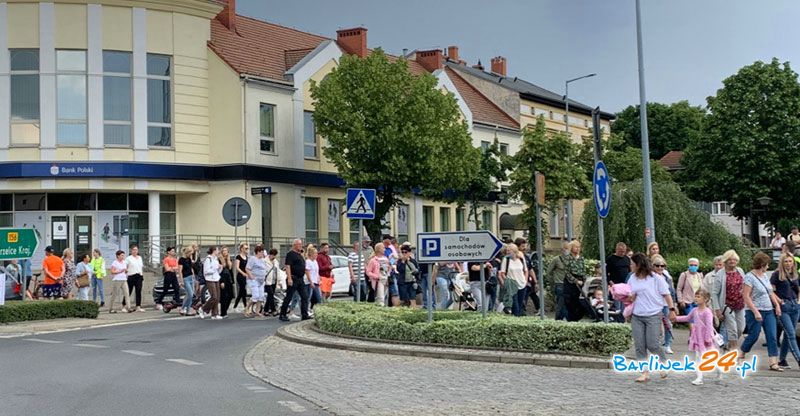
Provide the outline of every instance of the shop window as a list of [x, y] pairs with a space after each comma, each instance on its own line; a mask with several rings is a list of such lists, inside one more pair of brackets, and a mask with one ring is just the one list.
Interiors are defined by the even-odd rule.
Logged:
[[306, 241], [308, 243], [317, 243], [319, 238], [319, 198], [305, 197], [305, 219]]
[[10, 143], [16, 145], [38, 145], [40, 138], [40, 93], [39, 70], [39, 52], [35, 49], [10, 49], [10, 60]]
[[12, 211], [13, 209], [13, 194], [0, 194], [0, 211]]
[[13, 227], [13, 214], [11, 213], [0, 213], [0, 228], [7, 227]]
[[160, 212], [176, 212], [176, 199], [175, 195], [165, 194], [160, 194]]
[[49, 211], [65, 211], [88, 210], [96, 210], [96, 200], [97, 194], [93, 193], [51, 193], [47, 195], [47, 206]]
[[129, 207], [129, 211], [148, 211], [148, 194], [132, 194], [134, 193], [128, 195]]
[[37, 194], [15, 194], [14, 199], [14, 211], [46, 211], [46, 196], [43, 192]]
[[127, 194], [123, 193], [98, 193], [98, 210], [107, 210], [109, 211], [116, 210], [124, 211], [128, 209], [127, 202]]

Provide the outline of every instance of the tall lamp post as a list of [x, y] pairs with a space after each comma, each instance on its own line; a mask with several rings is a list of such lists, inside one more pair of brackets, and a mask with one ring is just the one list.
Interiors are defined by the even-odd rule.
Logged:
[[651, 178], [647, 116], [644, 63], [643, 62], [643, 54], [640, 0], [636, 0], [635, 4], [636, 10], [637, 52], [638, 63], [640, 106], [640, 112], [641, 144], [643, 163], [643, 181], [645, 220], [645, 230], [646, 242], [648, 245], [656, 240], [652, 191], [652, 182]]
[[[566, 132], [569, 137], [569, 84], [572, 82], [587, 78], [593, 77], [597, 75], [596, 73], [593, 73], [567, 80], [565, 82], [565, 126]], [[565, 201], [566, 217], [567, 240], [572, 242], [573, 236], [573, 216], [572, 201], [570, 200]]]

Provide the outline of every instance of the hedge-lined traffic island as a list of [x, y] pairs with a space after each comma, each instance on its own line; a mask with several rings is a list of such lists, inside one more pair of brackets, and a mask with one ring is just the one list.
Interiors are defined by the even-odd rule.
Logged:
[[99, 307], [97, 303], [91, 301], [73, 300], [53, 300], [51, 301], [29, 301], [25, 302], [19, 301], [8, 302], [4, 305], [0, 306], [0, 323], [6, 323], [63, 318], [83, 318], [96, 319], [99, 313]]
[[404, 308], [388, 308], [365, 304], [355, 304], [347, 302], [333, 302], [315, 307], [315, 321], [320, 330], [336, 334], [381, 340], [452, 346], [491, 348], [502, 350], [517, 350], [541, 353], [561, 353], [606, 356], [615, 353], [624, 353], [631, 346], [631, 330], [628, 325], [617, 324], [588, 323], [541, 320], [534, 317], [515, 317], [493, 314], [483, 321], [480, 314], [474, 312], [438, 311], [434, 313], [434, 322], [427, 323], [427, 311]]

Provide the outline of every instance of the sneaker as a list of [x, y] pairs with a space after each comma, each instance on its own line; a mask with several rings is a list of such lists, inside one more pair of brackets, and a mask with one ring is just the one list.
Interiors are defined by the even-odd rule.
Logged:
[[123, 307], [121, 310], [121, 312], [126, 313], [127, 313], [130, 311], [126, 308], [128, 307]]
[[216, 315], [217, 316], [212, 316], [211, 319], [214, 320], [222, 320], [223, 318], [222, 316]]
[[314, 313], [313, 311], [309, 311], [308, 314], [308, 316], [313, 318], [314, 317]]
[[157, 304], [155, 308], [155, 310], [160, 311], [164, 309], [162, 304]]
[[145, 309], [140, 306], [138, 307], [137, 307], [136, 311], [139, 312], [144, 312], [147, 310]]
[[790, 367], [786, 361], [784, 360], [783, 360], [778, 363], [778, 365], [779, 367], [785, 369], [790, 369]]
[[289, 317], [289, 319], [294, 320], [299, 320], [302, 318], [296, 314], [292, 313]]
[[699, 386], [704, 384], [702, 379], [698, 378], [694, 380], [690, 383], [696, 386]]
[[104, 307], [105, 303], [106, 302], [102, 301], [101, 300], [100, 307]]
[[674, 351], [670, 348], [672, 347], [665, 347], [665, 353], [668, 354], [674, 354]]
[[118, 311], [111, 309], [113, 310], [109, 310], [109, 313], [116, 314], [117, 312]]
[[181, 316], [184, 316], [188, 314], [188, 312], [185, 308], [181, 308], [179, 313], [180, 313]]
[[289, 318], [283, 315], [282, 315], [277, 318], [281, 321], [285, 322], [289, 322], [290, 320]]
[[204, 319], [205, 318], [205, 314], [202, 309], [198, 309], [197, 314], [197, 315], [200, 319]]

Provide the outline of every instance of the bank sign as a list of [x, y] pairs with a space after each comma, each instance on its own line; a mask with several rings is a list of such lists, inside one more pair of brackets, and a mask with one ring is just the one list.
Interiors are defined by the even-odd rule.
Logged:
[[23, 259], [32, 257], [37, 249], [38, 243], [38, 239], [34, 229], [23, 229], [5, 228], [0, 230], [0, 260]]

